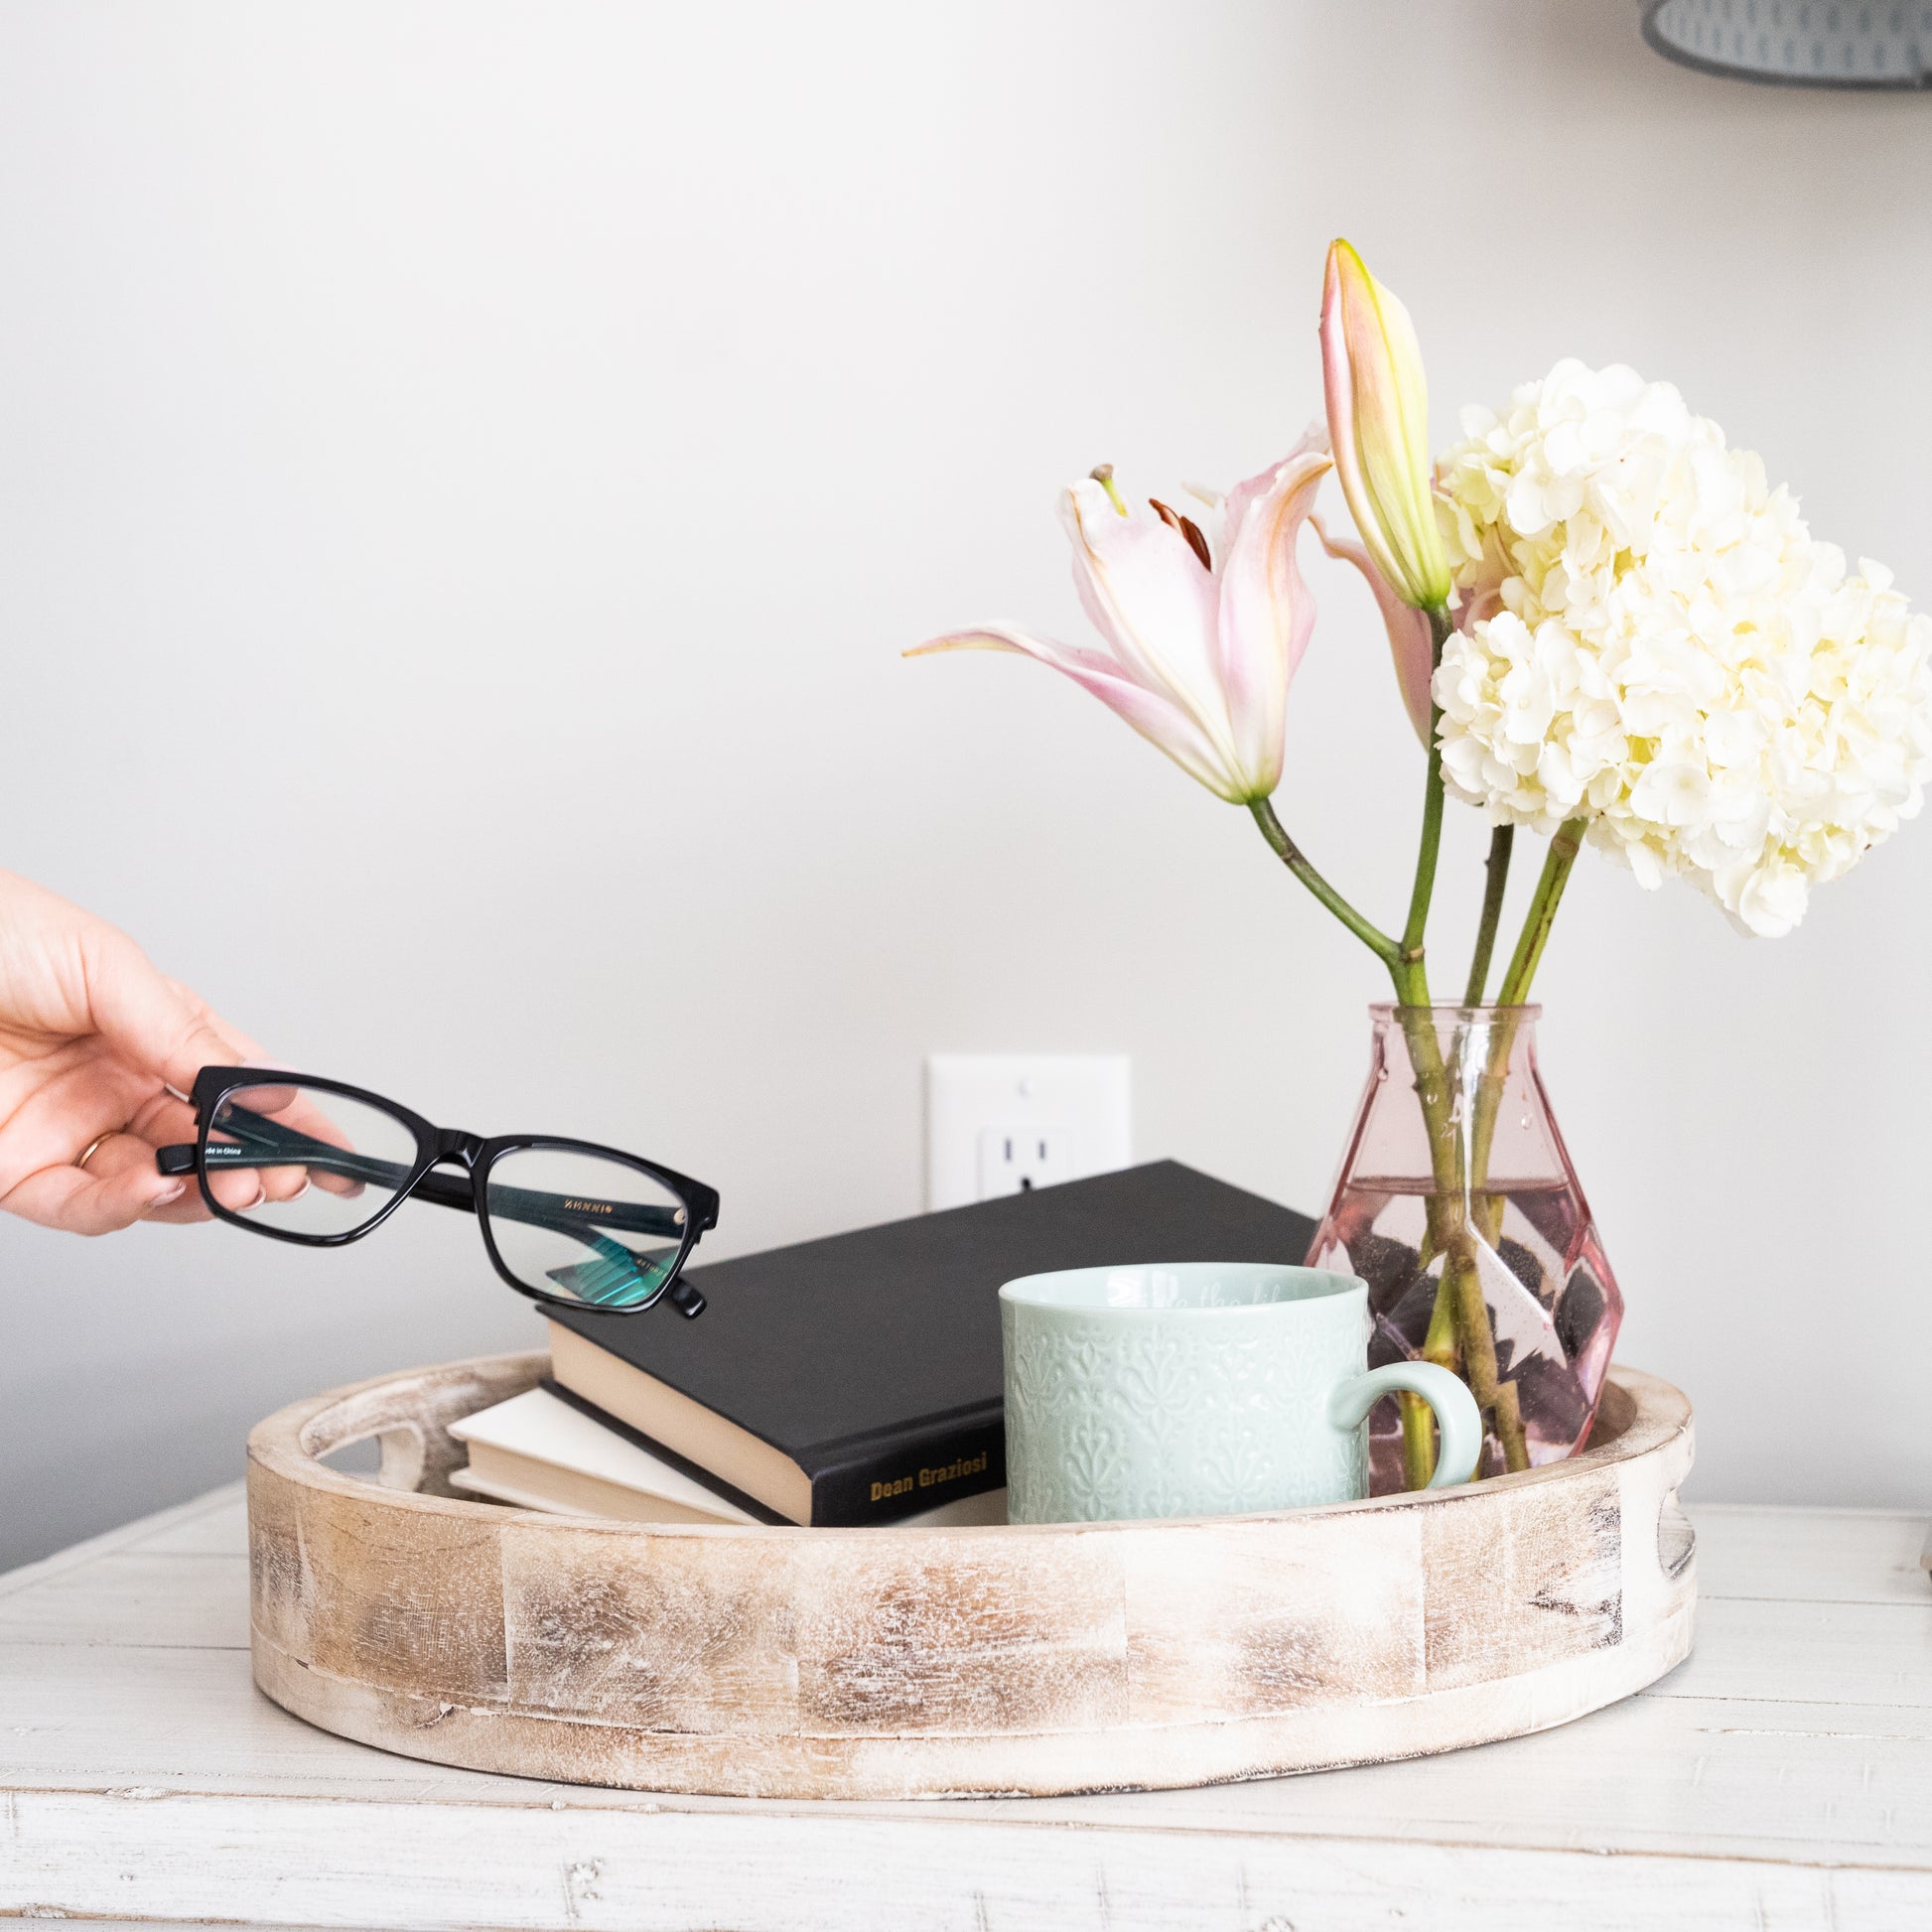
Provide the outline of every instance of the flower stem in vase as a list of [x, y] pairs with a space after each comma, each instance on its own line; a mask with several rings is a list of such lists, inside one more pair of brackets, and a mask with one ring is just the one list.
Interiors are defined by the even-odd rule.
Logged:
[[[1412, 1490], [1425, 1487], [1434, 1473], [1437, 1448], [1433, 1413], [1425, 1401], [1404, 1395], [1402, 1411], [1405, 1485]], [[1439, 1289], [1422, 1351], [1422, 1358], [1458, 1375], [1462, 1369], [1453, 1311], [1449, 1294]], [[1434, 1255], [1426, 1243], [1421, 1259], [1425, 1269]]]
[[[1491, 1033], [1484, 1068], [1477, 1085], [1471, 1133], [1470, 1162], [1472, 1188], [1470, 1207], [1476, 1238], [1493, 1252], [1499, 1247], [1507, 1201], [1504, 1193], [1487, 1187], [1489, 1159], [1515, 1038], [1517, 1020], [1514, 1012], [1506, 1009], [1499, 1014]], [[1518, 1390], [1513, 1380], [1496, 1384], [1495, 1425], [1508, 1472], [1530, 1467]], [[1486, 1334], [1489, 1324], [1478, 1284], [1474, 1294]], [[1494, 1349], [1490, 1341], [1490, 1358], [1493, 1365]]]
[[[1509, 1472], [1527, 1468], [1529, 1460], [1517, 1390], [1499, 1377], [1497, 1353], [1478, 1261], [1479, 1248], [1494, 1245], [1500, 1232], [1503, 1200], [1485, 1190], [1487, 1157], [1515, 1031], [1513, 1016], [1489, 1031], [1484, 1069], [1473, 1084], [1465, 1080], [1459, 1057], [1468, 1035], [1458, 1035], [1455, 1061], [1445, 1061], [1433, 1009], [1403, 1008], [1401, 1016], [1430, 1147], [1432, 1190], [1428, 1198], [1424, 1266], [1441, 1256], [1442, 1272], [1423, 1352], [1425, 1357], [1457, 1368], [1493, 1427]], [[1403, 1405], [1405, 1481], [1434, 1467], [1434, 1446], [1429, 1417]]]
[[1485, 871], [1485, 892], [1463, 1004], [1474, 1009], [1482, 1004], [1505, 897], [1512, 854], [1514, 826], [1506, 823], [1494, 826]]
[[[1407, 1003], [1397, 1010], [1408, 1046], [1416, 1096], [1427, 1131], [1432, 1174], [1431, 1191], [1425, 1201], [1426, 1227], [1420, 1262], [1426, 1269], [1437, 1256], [1443, 1256], [1443, 1273], [1428, 1336], [1445, 1352], [1457, 1352], [1454, 1340], [1453, 1259], [1460, 1178], [1454, 1099], [1449, 1070], [1442, 1055], [1432, 1007]], [[1425, 1486], [1435, 1466], [1434, 1421], [1426, 1404], [1408, 1399], [1401, 1404], [1405, 1480], [1412, 1489]], [[1471, 1389], [1481, 1407], [1483, 1399], [1471, 1379]]]
[[1436, 1462], [1436, 1434], [1433, 1415], [1427, 1402], [1406, 1391], [1399, 1393], [1403, 1455], [1404, 1488], [1411, 1491], [1425, 1489], [1434, 1473]]
[[[1530, 1467], [1519, 1394], [1514, 1382], [1498, 1379], [1494, 1341], [1477, 1266], [1477, 1245], [1498, 1248], [1507, 1202], [1504, 1193], [1488, 1188], [1488, 1169], [1522, 1005], [1548, 939], [1569, 875], [1580, 852], [1587, 821], [1581, 818], [1567, 822], [1553, 838], [1522, 934], [1505, 976], [1480, 1074], [1475, 1083], [1468, 1129], [1467, 1170], [1460, 1205], [1466, 1217], [1446, 1257], [1440, 1303], [1451, 1294], [1464, 1361], [1464, 1375], [1480, 1407], [1493, 1413], [1495, 1431], [1510, 1473]], [[1496, 853], [1492, 839], [1490, 894], [1485, 894], [1484, 922], [1489, 925], [1491, 895], [1499, 912], [1501, 896], [1494, 877]]]
[[1588, 819], [1580, 816], [1564, 823], [1552, 839], [1528, 916], [1496, 1002], [1505, 1007], [1520, 1006], [1524, 1001], [1547, 942], [1569, 875], [1580, 852]]

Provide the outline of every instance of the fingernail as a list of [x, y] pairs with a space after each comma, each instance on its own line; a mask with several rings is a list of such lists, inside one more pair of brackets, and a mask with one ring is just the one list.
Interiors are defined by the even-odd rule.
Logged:
[[157, 1207], [171, 1203], [181, 1197], [186, 1190], [186, 1182], [177, 1180], [151, 1197], [151, 1206]]

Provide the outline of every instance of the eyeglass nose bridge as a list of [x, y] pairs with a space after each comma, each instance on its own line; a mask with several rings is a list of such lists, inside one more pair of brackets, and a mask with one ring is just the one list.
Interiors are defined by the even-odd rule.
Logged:
[[484, 1145], [483, 1137], [460, 1130], [438, 1129], [433, 1165], [454, 1161], [468, 1171], [474, 1171]]

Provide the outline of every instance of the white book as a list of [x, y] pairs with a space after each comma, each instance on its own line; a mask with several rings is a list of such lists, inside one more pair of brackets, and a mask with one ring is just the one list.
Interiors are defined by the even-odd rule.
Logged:
[[451, 1425], [450, 1433], [469, 1448], [470, 1466], [451, 1475], [452, 1486], [507, 1501], [568, 1514], [614, 1516], [648, 1521], [755, 1523], [758, 1519], [641, 1447], [619, 1436], [544, 1389], [533, 1389]]
[[[758, 1519], [645, 1449], [615, 1433], [546, 1390], [534, 1389], [450, 1425], [450, 1434], [469, 1448], [470, 1465], [450, 1474], [451, 1487], [517, 1505], [556, 1513], [662, 1522], [755, 1524]], [[1004, 1489], [968, 1497], [898, 1521], [892, 1527], [956, 1526], [1005, 1523]]]

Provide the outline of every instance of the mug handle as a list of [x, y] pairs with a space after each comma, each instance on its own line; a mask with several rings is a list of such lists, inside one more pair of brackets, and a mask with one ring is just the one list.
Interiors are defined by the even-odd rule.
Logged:
[[1427, 1488], [1437, 1489], [1467, 1482], [1474, 1472], [1484, 1437], [1480, 1413], [1466, 1385], [1447, 1368], [1429, 1362], [1403, 1361], [1366, 1371], [1337, 1385], [1329, 1400], [1330, 1425], [1343, 1432], [1359, 1427], [1380, 1397], [1395, 1391], [1407, 1391], [1423, 1398], [1433, 1410], [1442, 1439], [1436, 1468]]

